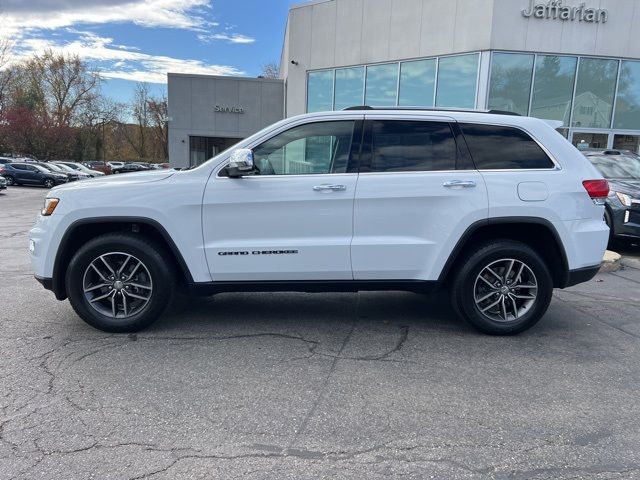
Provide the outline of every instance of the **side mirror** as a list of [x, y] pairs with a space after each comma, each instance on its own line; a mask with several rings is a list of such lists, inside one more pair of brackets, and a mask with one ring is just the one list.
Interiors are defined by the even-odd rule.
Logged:
[[248, 174], [254, 171], [255, 167], [253, 157], [253, 150], [241, 148], [234, 150], [231, 154], [229, 163], [227, 170], [229, 177], [235, 178], [243, 176], [244, 174]]

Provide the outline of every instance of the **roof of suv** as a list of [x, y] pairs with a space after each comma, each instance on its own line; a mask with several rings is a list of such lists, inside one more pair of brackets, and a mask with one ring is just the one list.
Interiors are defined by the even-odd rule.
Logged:
[[313, 118], [351, 116], [359, 114], [366, 115], [371, 115], [418, 117], [426, 118], [431, 117], [444, 120], [450, 120], [467, 123], [482, 123], [492, 125], [514, 126], [529, 130], [542, 123], [549, 125], [554, 129], [559, 128], [563, 125], [563, 121], [547, 120], [523, 116], [508, 112], [492, 110], [486, 110], [410, 107], [376, 107], [360, 106], [338, 111], [329, 111], [303, 114], [297, 117], [290, 117], [284, 121], [289, 121], [299, 118]]

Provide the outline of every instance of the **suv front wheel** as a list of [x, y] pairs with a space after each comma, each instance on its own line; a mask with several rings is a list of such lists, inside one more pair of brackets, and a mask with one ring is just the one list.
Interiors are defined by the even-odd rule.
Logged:
[[74, 256], [69, 264], [66, 277], [66, 288], [70, 303], [79, 316], [89, 324], [101, 330], [111, 332], [133, 332], [141, 330], [148, 326], [162, 314], [171, 300], [175, 285], [174, 274], [161, 247], [150, 241], [137, 235], [122, 233], [112, 233], [97, 237], [85, 244]]
[[540, 255], [527, 245], [520, 242], [508, 240], [495, 240], [480, 246], [476, 251], [465, 258], [456, 274], [452, 287], [452, 302], [456, 311], [475, 328], [484, 333], [495, 335], [511, 335], [519, 333], [535, 325], [546, 312], [552, 298], [553, 282], [548, 268]]

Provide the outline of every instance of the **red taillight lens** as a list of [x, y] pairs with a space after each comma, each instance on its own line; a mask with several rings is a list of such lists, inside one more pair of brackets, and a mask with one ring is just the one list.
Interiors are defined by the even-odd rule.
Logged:
[[589, 195], [591, 199], [602, 199], [607, 197], [609, 193], [609, 185], [607, 180], [603, 179], [599, 179], [595, 180], [586, 180], [582, 182], [584, 187]]

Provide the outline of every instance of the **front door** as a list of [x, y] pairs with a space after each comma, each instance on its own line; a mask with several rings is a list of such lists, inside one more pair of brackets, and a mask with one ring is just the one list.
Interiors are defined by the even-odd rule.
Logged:
[[448, 118], [421, 120], [373, 117], [367, 124], [354, 210], [354, 236], [352, 244], [352, 261], [355, 280], [436, 280], [456, 243], [470, 224], [487, 217], [488, 207], [487, 193], [483, 179], [463, 150], [459, 149], [456, 131]]
[[356, 145], [354, 131], [361, 129], [361, 121], [347, 120], [306, 123], [281, 132], [253, 148], [255, 163], [259, 170], [256, 174], [238, 178], [225, 177], [223, 169], [211, 176], [205, 191], [203, 206], [203, 231], [207, 261], [213, 281], [281, 281], [314, 280], [352, 280], [350, 247], [353, 231], [352, 217], [357, 173], [349, 173], [349, 162]]

